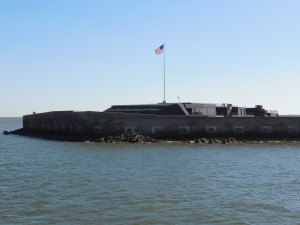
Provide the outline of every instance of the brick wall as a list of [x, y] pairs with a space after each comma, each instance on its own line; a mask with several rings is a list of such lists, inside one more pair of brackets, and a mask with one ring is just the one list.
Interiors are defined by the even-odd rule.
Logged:
[[145, 115], [118, 113], [96, 112], [83, 112], [63, 111], [61, 112], [50, 112], [37, 114], [27, 115], [23, 117], [23, 128], [29, 130], [33, 130], [46, 133], [50, 132], [55, 133], [60, 133], [92, 135], [105, 135], [118, 134], [127, 131], [139, 132], [143, 134], [164, 137], [206, 137], [213, 136], [224, 137], [228, 136], [235, 137], [239, 136], [248, 137], [300, 137], [300, 117], [221, 117], [182, 116], [167, 116]]

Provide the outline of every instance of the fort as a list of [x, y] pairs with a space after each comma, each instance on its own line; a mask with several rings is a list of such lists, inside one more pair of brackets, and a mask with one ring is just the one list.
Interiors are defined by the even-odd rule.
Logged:
[[289, 117], [279, 116], [277, 111], [266, 110], [260, 105], [250, 108], [233, 106], [232, 104], [223, 104], [219, 105], [215, 104], [193, 103], [162, 103], [160, 104], [134, 105], [115, 105], [103, 112], [89, 111], [78, 112], [74, 111], [55, 111], [43, 113], [35, 113], [23, 116], [23, 128], [15, 133], [24, 135], [44, 137], [50, 136], [59, 139], [69, 139], [67, 137], [81, 137], [86, 139], [90, 138], [105, 137], [112, 135], [120, 135], [125, 132], [130, 133], [135, 133], [155, 138], [170, 139], [176, 140], [202, 138], [206, 137], [213, 138], [227, 138], [231, 137], [236, 138], [299, 138], [300, 117]]

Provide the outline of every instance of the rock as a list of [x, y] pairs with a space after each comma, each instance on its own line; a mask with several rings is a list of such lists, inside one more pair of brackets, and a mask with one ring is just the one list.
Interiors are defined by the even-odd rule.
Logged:
[[202, 143], [210, 143], [208, 142], [210, 141], [205, 138], [201, 138], [200, 141]]
[[128, 142], [138, 142], [138, 139], [134, 137], [130, 137], [128, 140]]
[[105, 142], [105, 138], [103, 137], [99, 137], [101, 138], [97, 138], [96, 141], [97, 142]]
[[222, 143], [221, 140], [215, 138], [211, 140], [214, 142], [212, 143], [220, 144], [218, 143]]
[[236, 141], [234, 138], [229, 138], [230, 143], [232, 143]]
[[5, 130], [4, 132], [3, 130], [3, 133], [4, 135], [8, 135], [9, 133], [9, 132]]
[[225, 139], [223, 139], [222, 142], [222, 144], [228, 144], [228, 141]]

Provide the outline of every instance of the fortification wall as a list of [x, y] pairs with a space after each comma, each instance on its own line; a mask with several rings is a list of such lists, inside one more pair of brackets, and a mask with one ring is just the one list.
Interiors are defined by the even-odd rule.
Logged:
[[153, 136], [178, 138], [176, 137], [207, 137], [211, 136], [226, 137], [236, 137], [240, 136], [247, 137], [300, 137], [300, 117], [212, 117], [190, 116], [167, 116], [145, 115], [118, 113], [96, 112], [81, 112], [65, 111], [59, 112], [50, 112], [37, 114], [27, 115], [23, 117], [23, 129], [48, 133], [57, 133], [90, 135], [95, 136], [119, 134], [125, 131], [131, 131]]

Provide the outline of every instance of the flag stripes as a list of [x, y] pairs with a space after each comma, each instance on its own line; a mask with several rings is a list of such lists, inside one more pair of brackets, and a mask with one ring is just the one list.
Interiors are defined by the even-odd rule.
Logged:
[[164, 52], [164, 45], [162, 45], [156, 49], [155, 52], [156, 54], [160, 54]]

